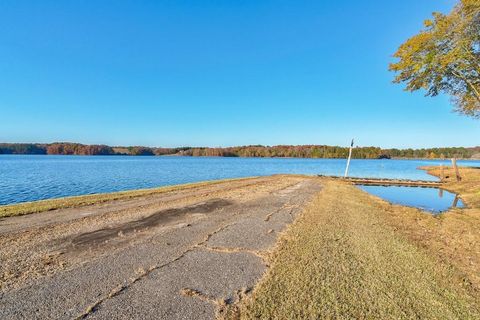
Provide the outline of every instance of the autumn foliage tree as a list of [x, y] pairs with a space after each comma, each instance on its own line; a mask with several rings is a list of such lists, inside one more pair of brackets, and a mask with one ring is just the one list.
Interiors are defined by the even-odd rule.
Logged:
[[480, 117], [480, 0], [461, 0], [449, 14], [433, 13], [433, 19], [424, 21], [425, 28], [418, 34], [412, 37], [402, 44], [394, 55], [398, 60], [390, 65], [390, 70], [396, 72], [395, 83], [406, 83], [406, 91], [414, 91], [425, 88], [427, 96], [435, 96], [441, 93], [445, 93], [451, 97], [456, 107], [456, 111], [474, 117]]
[[46, 146], [46, 153], [54, 155], [110, 155], [114, 154], [114, 153], [111, 147], [104, 145], [86, 145], [75, 143], [53, 143]]
[[[344, 158], [348, 156], [349, 148], [347, 147], [320, 145], [286, 145], [268, 146], [256, 145], [218, 148], [200, 147], [152, 148], [139, 146], [127, 147], [111, 147], [104, 145], [87, 145], [62, 142], [63, 143], [40, 144], [28, 144], [0, 143], [0, 154], [41, 154], [64, 155], [129, 155], [133, 156], [146, 155], [206, 156], [215, 157], [276, 157], [309, 158]], [[454, 157], [467, 158], [480, 153], [480, 147], [470, 148], [457, 148], [453, 147], [445, 148], [411, 149], [383, 149], [376, 147], [356, 147], [353, 151], [353, 158], [362, 159], [393, 158], [449, 158]]]

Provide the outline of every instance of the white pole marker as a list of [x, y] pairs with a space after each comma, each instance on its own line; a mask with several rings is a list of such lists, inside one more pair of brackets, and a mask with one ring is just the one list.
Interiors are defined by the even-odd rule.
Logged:
[[352, 154], [352, 151], [354, 143], [354, 139], [352, 139], [351, 144], [349, 151], [349, 155], [348, 158], [345, 172], [344, 177], [346, 178], [348, 175], [349, 168]]

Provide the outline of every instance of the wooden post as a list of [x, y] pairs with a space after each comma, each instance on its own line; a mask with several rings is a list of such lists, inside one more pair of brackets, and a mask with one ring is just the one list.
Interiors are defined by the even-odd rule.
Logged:
[[453, 168], [455, 171], [457, 181], [461, 181], [461, 176], [460, 176], [456, 160], [456, 158], [452, 158], [452, 164]]
[[345, 172], [344, 177], [345, 179], [348, 175], [348, 172], [351, 158], [353, 146], [354, 144], [354, 139], [352, 139], [351, 144], [349, 151], [349, 154], [348, 158]]
[[444, 166], [445, 165], [441, 164], [441, 170], [440, 181], [443, 181], [444, 179]]
[[458, 195], [456, 195], [453, 202], [452, 207], [456, 208], [458, 204], [458, 199], [459, 201]]

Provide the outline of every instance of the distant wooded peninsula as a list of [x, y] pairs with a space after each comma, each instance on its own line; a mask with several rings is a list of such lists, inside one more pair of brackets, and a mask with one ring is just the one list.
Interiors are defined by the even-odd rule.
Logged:
[[[77, 143], [66, 143], [62, 142], [45, 144], [37, 143], [0, 143], [0, 154], [33, 154], [56, 155], [120, 155], [143, 156], [165, 156], [169, 155], [186, 156], [207, 156], [230, 157], [283, 157], [306, 158], [347, 158], [349, 147], [318, 145], [282, 145], [272, 146], [254, 145], [222, 148], [198, 147], [159, 148], [155, 147], [133, 146], [128, 147], [100, 145], [88, 145]], [[472, 158], [480, 159], [480, 147], [458, 147], [414, 149], [384, 149], [377, 147], [354, 147], [353, 152], [353, 158], [362, 159], [403, 158], [422, 158], [437, 159], [454, 157], [468, 159]]]

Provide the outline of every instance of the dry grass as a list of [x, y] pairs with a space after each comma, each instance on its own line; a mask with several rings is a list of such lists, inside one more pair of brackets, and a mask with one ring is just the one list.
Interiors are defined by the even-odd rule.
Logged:
[[[408, 319], [480, 319], [480, 300], [478, 276], [478, 266], [469, 262], [478, 260], [480, 242], [478, 208], [455, 210], [438, 218], [415, 209], [392, 205], [345, 183], [326, 181], [325, 188], [281, 238], [270, 262], [271, 267], [250, 297], [228, 311], [229, 318], [254, 319]], [[471, 207], [477, 204], [475, 187], [480, 179], [472, 177], [464, 180], [463, 185], [446, 185], [453, 190], [464, 190], [462, 197]], [[465, 176], [472, 172], [464, 171]]]
[[228, 179], [185, 184], [179, 185], [148, 189], [141, 189], [129, 191], [124, 191], [111, 193], [77, 196], [36, 201], [17, 204], [0, 206], [0, 218], [6, 217], [23, 215], [53, 210], [57, 209], [78, 207], [106, 202], [115, 200], [136, 198], [180, 190], [216, 184], [228, 181], [235, 181], [249, 178], [241, 178], [239, 179]]
[[[472, 168], [460, 168], [460, 173], [463, 178], [461, 182], [456, 181], [453, 169], [444, 168], [444, 188], [459, 194], [467, 207], [463, 209], [453, 209], [435, 219], [427, 215], [416, 214], [406, 208], [397, 206], [390, 206], [389, 221], [412, 241], [443, 261], [453, 265], [464, 273], [464, 281], [470, 283], [480, 292], [480, 169]], [[440, 167], [424, 167], [430, 174], [440, 176]]]
[[[480, 168], [464, 168], [460, 167], [460, 174], [463, 179], [459, 182], [456, 181], [455, 173], [453, 169], [449, 167], [444, 167], [444, 176], [442, 181], [445, 183], [445, 189], [453, 191], [461, 195], [462, 199], [472, 208], [480, 209]], [[421, 169], [428, 170], [426, 171], [430, 174], [441, 178], [441, 167], [422, 167]]]

